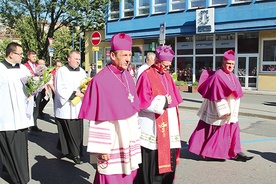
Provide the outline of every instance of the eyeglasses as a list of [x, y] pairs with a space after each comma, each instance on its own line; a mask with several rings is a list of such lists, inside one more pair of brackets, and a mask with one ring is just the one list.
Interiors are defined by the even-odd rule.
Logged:
[[21, 53], [14, 52], [12, 53], [19, 55], [17, 56], [23, 57], [23, 53]]
[[165, 68], [170, 68], [171, 66], [172, 65], [168, 65], [162, 64]]

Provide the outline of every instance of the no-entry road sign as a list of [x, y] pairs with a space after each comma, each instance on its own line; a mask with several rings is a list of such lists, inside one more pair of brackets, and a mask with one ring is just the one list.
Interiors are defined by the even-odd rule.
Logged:
[[101, 35], [98, 31], [94, 31], [91, 35], [91, 42], [93, 46], [96, 46], [100, 44], [101, 40]]

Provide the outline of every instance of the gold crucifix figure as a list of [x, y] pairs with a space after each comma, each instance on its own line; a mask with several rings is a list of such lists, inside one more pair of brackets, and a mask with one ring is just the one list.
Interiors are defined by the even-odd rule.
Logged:
[[159, 125], [159, 128], [161, 128], [161, 132], [164, 133], [165, 132], [165, 128], [169, 125], [166, 124], [168, 123], [162, 122], [163, 123]]

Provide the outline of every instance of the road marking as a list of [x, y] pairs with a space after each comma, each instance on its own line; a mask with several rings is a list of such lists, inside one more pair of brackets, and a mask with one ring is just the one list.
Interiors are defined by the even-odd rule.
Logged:
[[271, 138], [258, 139], [254, 140], [245, 140], [241, 141], [243, 145], [244, 144], [250, 143], [263, 142], [276, 141], [276, 137], [273, 137]]
[[[258, 139], [254, 140], [242, 140], [241, 143], [242, 144], [254, 143], [259, 142], [263, 142], [276, 141], [276, 137], [273, 137], [271, 138]], [[187, 150], [188, 148], [188, 146], [184, 145], [186, 146], [182, 146], [181, 149], [182, 150]]]

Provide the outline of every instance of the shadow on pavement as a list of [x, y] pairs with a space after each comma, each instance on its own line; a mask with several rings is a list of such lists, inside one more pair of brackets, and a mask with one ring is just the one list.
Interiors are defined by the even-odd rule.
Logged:
[[186, 141], [181, 141], [181, 149], [180, 158], [193, 160], [198, 161], [214, 162], [223, 162], [226, 160], [222, 159], [208, 158], [203, 158], [203, 157], [190, 152], [189, 153], [188, 146], [188, 145]]
[[204, 101], [200, 100], [196, 100], [192, 99], [183, 98], [184, 101], [195, 102], [196, 103], [200, 103], [200, 104]]
[[35, 143], [46, 151], [53, 155], [57, 157], [59, 155], [59, 151], [56, 148], [56, 147], [58, 140], [58, 133], [52, 133], [44, 131], [40, 132], [30, 132], [28, 135], [28, 140], [31, 142]]
[[181, 141], [181, 149], [180, 158], [186, 159], [190, 159], [199, 161], [200, 160], [205, 160], [200, 156], [196, 155], [190, 152], [189, 153], [188, 146], [188, 145], [186, 141]]
[[48, 114], [44, 113], [44, 116], [42, 117], [37, 117], [40, 119], [53, 124], [57, 124], [55, 122], [55, 117], [52, 116]]
[[265, 102], [262, 104], [269, 106], [276, 106], [276, 102]]
[[[32, 132], [28, 134], [28, 140], [34, 143], [35, 143], [49, 153], [53, 155], [57, 158], [61, 158], [61, 154], [60, 150], [57, 149], [58, 137], [58, 133], [52, 133], [44, 131], [40, 132]], [[83, 146], [83, 156], [82, 158], [83, 162], [90, 162], [90, 160], [89, 153], [86, 152], [87, 148], [87, 146]]]
[[44, 156], [35, 156], [35, 160], [37, 160], [37, 163], [33, 165], [31, 169], [31, 173], [32, 179], [38, 181], [42, 184], [58, 184], [62, 183], [71, 184], [79, 184], [77, 183], [85, 184], [92, 183], [86, 180], [87, 179], [88, 179], [90, 175], [86, 172], [76, 167], [74, 163], [63, 160], [55, 159], [53, 158], [49, 159]]
[[260, 155], [261, 157], [269, 161], [276, 163], [276, 153], [268, 152], [262, 152], [254, 150], [246, 150], [251, 153]]

